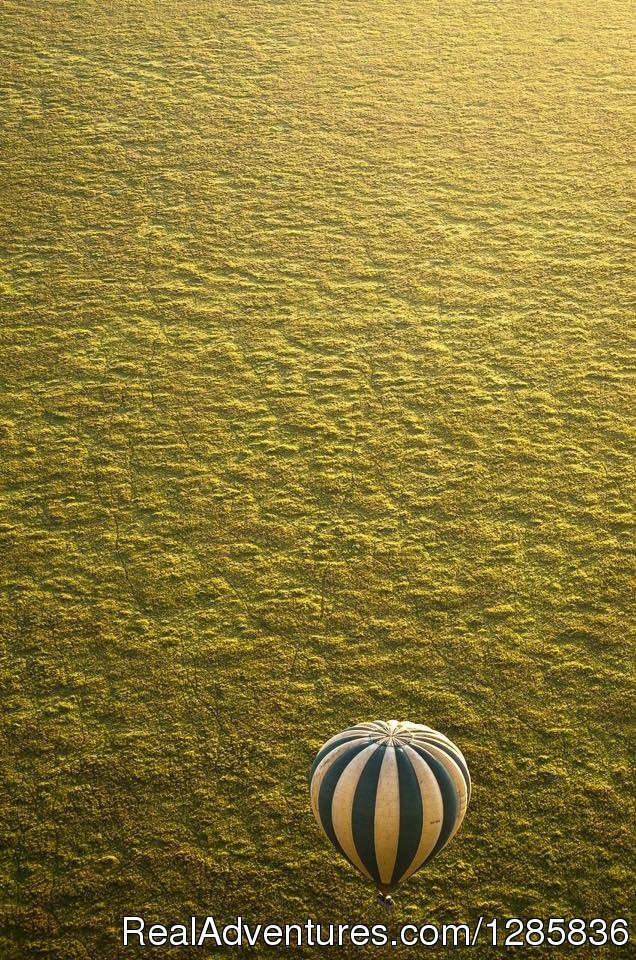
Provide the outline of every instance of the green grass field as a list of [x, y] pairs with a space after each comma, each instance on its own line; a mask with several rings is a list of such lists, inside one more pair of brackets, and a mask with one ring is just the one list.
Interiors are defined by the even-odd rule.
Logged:
[[[628, 172], [635, 135], [630, 91], [634, 43], [628, 0], [483, 0], [190, 0], [125, 2], [5, 0], [0, 8], [0, 220], [1, 660], [0, 960], [202, 956], [205, 951], [121, 947], [122, 913], [175, 924], [195, 913], [225, 922], [387, 922], [369, 886], [325, 844], [310, 814], [306, 777], [316, 750], [329, 736], [360, 719], [408, 719], [441, 729], [465, 751], [475, 790], [464, 826], [446, 852], [402, 888], [391, 924], [498, 917], [627, 917], [634, 901], [633, 664], [633, 389], [630, 385], [633, 224]], [[345, 950], [260, 948], [256, 956], [348, 956]], [[627, 957], [630, 949], [581, 947], [577, 958]], [[413, 950], [368, 947], [355, 955], [413, 957]], [[569, 952], [537, 947], [515, 957], [555, 958]]]

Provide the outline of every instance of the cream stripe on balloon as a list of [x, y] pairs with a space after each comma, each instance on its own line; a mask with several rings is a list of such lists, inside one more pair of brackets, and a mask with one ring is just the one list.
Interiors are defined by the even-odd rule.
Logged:
[[459, 753], [459, 751], [455, 744], [444, 735], [436, 731], [432, 730], [426, 731], [422, 730], [414, 731], [414, 738], [417, 742], [436, 741], [441, 743], [451, 748], [454, 752]]
[[346, 767], [340, 776], [333, 794], [332, 803], [332, 823], [338, 842], [349, 859], [368, 879], [374, 879], [360, 859], [354, 843], [352, 813], [354, 799], [359, 780], [366, 764], [377, 748], [377, 744], [373, 743], [356, 755]]
[[418, 743], [418, 747], [441, 761], [449, 775], [453, 781], [459, 803], [456, 819], [445, 845], [452, 839], [459, 828], [461, 824], [466, 811], [468, 800], [468, 796], [466, 782], [460, 768], [452, 758], [446, 752], [431, 744]]
[[317, 821], [325, 833], [319, 813], [319, 800], [320, 790], [325, 776], [332, 764], [336, 760], [352, 747], [356, 745], [357, 741], [349, 741], [337, 746], [322, 759], [315, 771], [311, 781], [310, 790], [310, 795], [312, 810]]
[[455, 743], [443, 734], [433, 730], [418, 730], [414, 732], [414, 738], [420, 742], [425, 742], [426, 740], [437, 741], [447, 746], [451, 749], [463, 759], [465, 759], [460, 750]]
[[418, 848], [409, 866], [399, 880], [404, 880], [417, 870], [432, 851], [440, 835], [443, 823], [443, 798], [437, 781], [432, 771], [424, 759], [413, 749], [409, 745], [405, 745], [404, 750], [412, 764], [418, 780], [423, 810], [422, 832]]
[[374, 826], [374, 839], [376, 858], [380, 879], [383, 884], [390, 883], [395, 865], [397, 855], [400, 827], [400, 798], [398, 770], [394, 746], [390, 743], [386, 749], [379, 774], [376, 798]]
[[[434, 737], [427, 735], [425, 736], [416, 736], [413, 742], [424, 749], [439, 744], [440, 747], [446, 747], [456, 762], [463, 763], [465, 771], [465, 784], [469, 790], [471, 785], [471, 780], [466, 759], [457, 746], [442, 735], [437, 735]], [[444, 755], [449, 756], [448, 751]]]

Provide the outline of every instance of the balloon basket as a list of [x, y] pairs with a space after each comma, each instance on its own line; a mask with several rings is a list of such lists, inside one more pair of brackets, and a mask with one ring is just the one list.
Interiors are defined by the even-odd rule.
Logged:
[[396, 907], [393, 899], [390, 895], [382, 893], [381, 891], [378, 891], [377, 898], [376, 897], [377, 903], [387, 910], [392, 910]]

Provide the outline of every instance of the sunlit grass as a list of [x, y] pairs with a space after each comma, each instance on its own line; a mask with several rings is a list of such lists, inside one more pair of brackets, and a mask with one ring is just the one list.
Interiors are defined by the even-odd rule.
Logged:
[[447, 851], [399, 893], [395, 919], [460, 921], [478, 916], [624, 916], [633, 900], [633, 782], [627, 756], [634, 687], [629, 648], [634, 430], [630, 420], [628, 279], [631, 249], [626, 188], [630, 46], [628, 4], [342, 2], [110, 4], [5, 0], [0, 12], [3, 46], [0, 416], [3, 670], [2, 959], [118, 957], [122, 913], [173, 923], [195, 914], [253, 921], [384, 921], [366, 884], [323, 843], [309, 810], [306, 776], [316, 749], [329, 735], [360, 719], [409, 719], [441, 729], [465, 751], [475, 793], [464, 827]]

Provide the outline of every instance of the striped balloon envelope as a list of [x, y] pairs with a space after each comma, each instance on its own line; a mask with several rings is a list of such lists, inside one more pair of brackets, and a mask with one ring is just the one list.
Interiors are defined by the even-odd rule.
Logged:
[[326, 742], [316, 756], [309, 777], [312, 811], [325, 835], [340, 853], [367, 878], [373, 881], [384, 897], [443, 849], [460, 828], [470, 798], [471, 782], [466, 761], [458, 747], [444, 735], [424, 725], [391, 720], [361, 723], [344, 730]]

